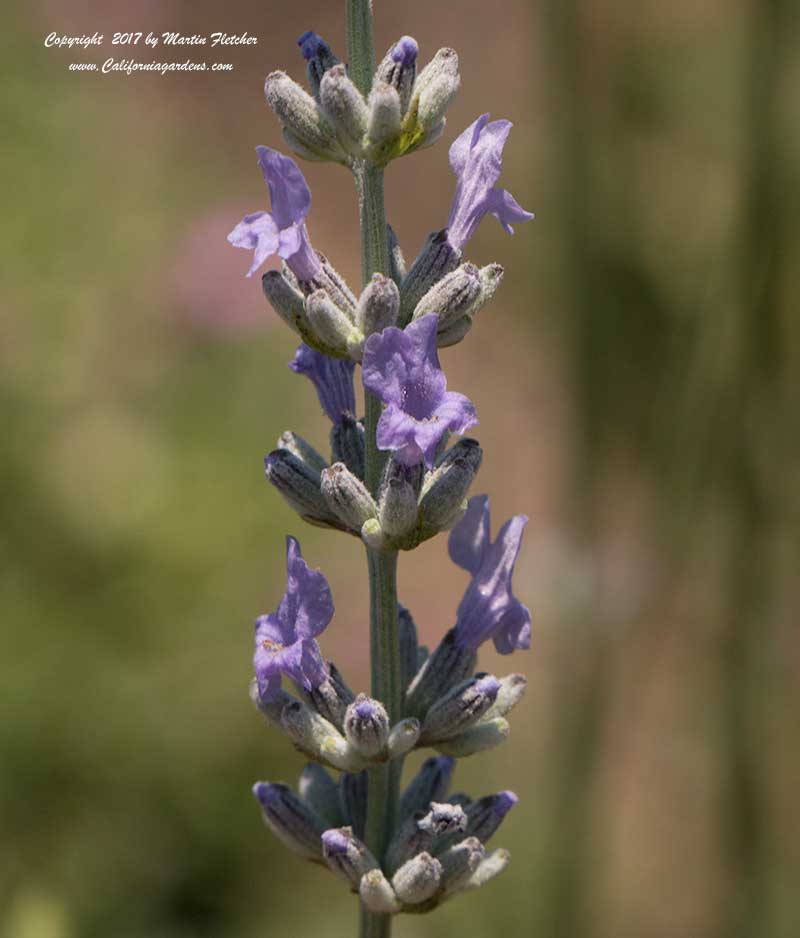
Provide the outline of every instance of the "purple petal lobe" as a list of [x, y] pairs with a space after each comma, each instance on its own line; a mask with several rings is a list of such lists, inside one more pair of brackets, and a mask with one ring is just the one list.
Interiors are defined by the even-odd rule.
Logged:
[[323, 410], [333, 424], [339, 424], [345, 416], [353, 416], [355, 412], [355, 395], [353, 377], [355, 366], [354, 362], [329, 357], [302, 344], [297, 350], [293, 359], [289, 364], [290, 369], [296, 373], [306, 375], [313, 383]]
[[469, 500], [467, 511], [459, 523], [450, 533], [448, 547], [450, 556], [454, 563], [473, 574], [479, 570], [490, 541], [489, 510], [489, 500], [487, 495], [473, 497]]
[[403, 67], [409, 67], [416, 61], [418, 53], [418, 45], [415, 39], [409, 36], [403, 36], [395, 45], [392, 51], [392, 59], [396, 62], [400, 63]]

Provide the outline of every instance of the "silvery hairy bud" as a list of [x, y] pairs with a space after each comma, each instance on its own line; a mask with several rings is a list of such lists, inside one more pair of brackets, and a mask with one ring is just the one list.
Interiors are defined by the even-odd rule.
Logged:
[[368, 109], [363, 97], [347, 74], [345, 66], [339, 63], [326, 71], [320, 83], [320, 106], [337, 136], [344, 150], [349, 154], [357, 158], [362, 155], [369, 117]]
[[352, 415], [344, 414], [337, 423], [332, 426], [330, 436], [333, 462], [343, 462], [353, 474], [360, 479], [364, 478], [365, 465], [364, 461], [365, 445], [365, 436], [363, 424], [355, 419]]
[[406, 268], [405, 259], [397, 237], [391, 226], [387, 224], [387, 233], [389, 250], [390, 266], [390, 273], [392, 278], [399, 287], [406, 275]]
[[442, 867], [442, 880], [444, 897], [452, 896], [464, 890], [468, 881], [485, 857], [485, 850], [479, 839], [475, 837], [467, 837], [459, 843], [455, 844], [440, 854], [438, 858]]
[[329, 465], [317, 450], [301, 436], [291, 431], [285, 431], [279, 438], [277, 442], [277, 448], [287, 450], [312, 470], [320, 472]]
[[419, 812], [406, 819], [395, 833], [388, 847], [386, 857], [386, 866], [388, 870], [395, 871], [414, 855], [433, 848], [437, 840], [451, 833], [462, 832], [466, 829], [467, 819], [463, 807], [433, 802], [425, 813]]
[[461, 252], [451, 245], [447, 236], [447, 229], [429, 234], [420, 252], [412, 264], [401, 284], [401, 306], [398, 324], [401, 328], [408, 324], [418, 303], [432, 287], [459, 265], [461, 258]]
[[347, 158], [329, 122], [320, 110], [314, 98], [282, 71], [275, 71], [268, 76], [265, 83], [265, 94], [268, 105], [274, 111], [284, 128], [284, 137], [295, 152], [304, 157], [310, 154], [312, 159], [345, 162]]
[[454, 50], [442, 47], [419, 74], [414, 89], [414, 99], [417, 104], [417, 118], [419, 123], [427, 133], [438, 130], [444, 119], [446, 111], [459, 89], [460, 83], [458, 56]]
[[322, 78], [326, 71], [339, 63], [339, 60], [322, 37], [311, 31], [306, 31], [298, 40], [298, 45], [306, 62], [306, 70], [308, 82], [315, 99], [319, 100], [319, 89]]
[[417, 495], [413, 487], [402, 472], [403, 467], [399, 466], [399, 471], [388, 478], [381, 489], [378, 513], [381, 529], [387, 545], [401, 548], [406, 546], [405, 539], [417, 526]]
[[325, 255], [320, 252], [315, 252], [321, 265], [319, 270], [311, 280], [298, 282], [298, 287], [307, 297], [321, 289], [339, 309], [346, 314], [349, 320], [353, 322], [356, 305], [356, 300], [345, 279], [331, 264]]
[[482, 462], [482, 449], [476, 440], [465, 438], [458, 441], [440, 460], [434, 470], [425, 478], [420, 495], [419, 506], [420, 525], [426, 536], [446, 530], [460, 520], [464, 511], [464, 500]]
[[519, 802], [516, 794], [510, 791], [505, 791], [486, 796], [471, 804], [466, 808], [467, 820], [466, 833], [470, 836], [476, 837], [483, 843], [487, 843], [497, 830], [507, 814]]
[[385, 754], [389, 735], [389, 720], [384, 706], [378, 701], [360, 693], [347, 709], [344, 724], [345, 735], [351, 746], [365, 758], [370, 760], [380, 758]]
[[485, 857], [479, 864], [475, 871], [462, 887], [462, 891], [472, 890], [481, 887], [504, 871], [510, 861], [510, 852], [502, 848], [494, 851]]
[[376, 516], [377, 508], [373, 499], [363, 483], [342, 463], [336, 463], [321, 473], [321, 490], [329, 508], [349, 530], [358, 533], [367, 520]]
[[344, 530], [345, 526], [331, 509], [321, 491], [321, 476], [319, 471], [303, 461], [287, 449], [277, 449], [265, 456], [265, 472], [270, 483], [275, 486], [289, 506], [305, 520], [312, 524]]
[[398, 288], [394, 281], [389, 277], [376, 273], [372, 277], [360, 296], [356, 310], [355, 321], [356, 326], [366, 338], [375, 332], [380, 332], [387, 327], [395, 325], [398, 317], [400, 300]]
[[387, 746], [387, 754], [389, 761], [405, 755], [415, 747], [419, 739], [421, 728], [419, 721], [415, 718], [405, 718], [394, 725], [390, 730]]
[[268, 783], [258, 782], [253, 787], [253, 793], [261, 807], [264, 821], [277, 838], [294, 851], [311, 860], [318, 861], [322, 859], [321, 837], [327, 827], [326, 822], [304, 801], [294, 794], [288, 786], [278, 783]]
[[400, 661], [401, 685], [405, 692], [418, 668], [418, 639], [416, 626], [409, 610], [398, 603], [398, 640]]
[[311, 758], [347, 772], [358, 772], [364, 768], [364, 761], [339, 732], [334, 725], [299, 701], [294, 701], [286, 705], [281, 716], [282, 727], [296, 748]]
[[343, 821], [339, 799], [339, 789], [337, 784], [325, 768], [317, 763], [309, 762], [303, 769], [299, 778], [298, 789], [300, 797], [308, 803], [329, 825], [341, 825]]
[[298, 287], [294, 278], [287, 277], [285, 271], [269, 270], [262, 277], [262, 289], [272, 308], [287, 325], [307, 343], [321, 351], [326, 349], [319, 347], [319, 342], [309, 324], [306, 316], [305, 297]]
[[325, 289], [319, 289], [310, 294], [306, 300], [306, 316], [310, 327], [317, 339], [326, 347], [332, 350], [337, 357], [360, 357], [360, 351], [364, 337], [355, 327], [350, 319], [331, 299]]
[[366, 770], [356, 773], [342, 772], [338, 784], [341, 812], [345, 823], [351, 826], [356, 836], [363, 838], [365, 832], [366, 822], [368, 783], [368, 778]]
[[450, 739], [436, 743], [436, 748], [441, 752], [456, 758], [463, 758], [495, 747], [505, 741], [509, 734], [510, 728], [506, 719], [502, 717], [495, 717], [482, 719], [461, 734]]
[[409, 905], [417, 905], [430, 898], [438, 889], [442, 879], [442, 867], [439, 861], [426, 852], [421, 852], [403, 864], [392, 877], [392, 885], [399, 900], [403, 903]]
[[431, 802], [441, 802], [447, 794], [456, 760], [445, 756], [434, 756], [425, 760], [420, 769], [403, 792], [400, 801], [399, 815], [402, 819], [419, 811], [426, 811]]
[[430, 313], [438, 313], [438, 327], [440, 332], [445, 330], [469, 312], [479, 299], [482, 291], [480, 271], [474, 264], [464, 263], [443, 278], [430, 289], [417, 305], [413, 313], [413, 320]]
[[359, 887], [359, 894], [361, 901], [366, 908], [372, 912], [382, 914], [392, 914], [398, 912], [400, 907], [391, 885], [380, 869], [375, 869], [368, 872], [362, 877]]
[[356, 891], [364, 874], [379, 867], [376, 859], [368, 849], [354, 834], [350, 827], [341, 827], [325, 831], [321, 836], [323, 857], [331, 870], [338, 876], [344, 880]]
[[487, 713], [487, 717], [505, 716], [517, 705], [524, 695], [527, 689], [527, 680], [523, 674], [515, 673], [504, 677], [500, 681], [500, 689], [494, 704]]
[[473, 672], [477, 658], [476, 653], [467, 647], [463, 647], [457, 642], [455, 629], [450, 629], [429, 658], [425, 661], [409, 687], [406, 699], [406, 711], [423, 719], [431, 705], [442, 696], [452, 686], [461, 682]]
[[367, 136], [370, 146], [370, 156], [373, 163], [380, 166], [384, 165], [391, 159], [401, 133], [402, 113], [402, 104], [397, 90], [387, 83], [378, 83], [374, 84], [368, 100], [369, 115], [368, 120]]
[[402, 113], [407, 110], [411, 97], [416, 75], [416, 64], [418, 53], [418, 44], [411, 36], [404, 36], [391, 46], [377, 68], [375, 75], [374, 84], [379, 83], [389, 85], [397, 91], [400, 100]]
[[329, 676], [324, 682], [308, 691], [301, 688], [301, 692], [307, 701], [318, 714], [331, 723], [339, 730], [343, 729], [346, 710], [353, 700], [355, 696], [344, 680], [341, 674], [333, 663], [329, 661], [328, 666]]
[[475, 723], [488, 711], [496, 699], [501, 683], [492, 675], [483, 675], [472, 678], [454, 687], [432, 705], [426, 716], [422, 727], [421, 740], [423, 744], [429, 744], [458, 736]]
[[461, 341], [471, 328], [477, 314], [493, 296], [503, 278], [504, 270], [500, 264], [492, 264], [482, 268], [479, 272], [481, 288], [478, 296], [470, 308], [461, 317], [454, 320], [445, 328], [437, 331], [437, 343], [439, 347], [448, 347], [456, 344]]

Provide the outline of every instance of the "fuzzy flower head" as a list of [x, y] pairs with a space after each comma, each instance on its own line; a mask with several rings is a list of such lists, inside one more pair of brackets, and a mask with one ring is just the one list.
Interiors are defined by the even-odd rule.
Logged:
[[355, 412], [355, 395], [353, 379], [355, 363], [351, 361], [333, 358], [302, 344], [298, 348], [293, 359], [289, 363], [289, 367], [293, 372], [307, 376], [313, 384], [324, 412], [335, 426], [346, 416], [353, 416]]
[[311, 570], [304, 560], [297, 540], [289, 536], [287, 540], [287, 580], [286, 591], [276, 611], [259, 617], [256, 622], [254, 666], [260, 695], [265, 700], [274, 699], [280, 690], [283, 674], [309, 690], [319, 686], [329, 675], [315, 637], [325, 629], [331, 620], [334, 610], [330, 587], [321, 571]]
[[403, 330], [391, 326], [370, 336], [365, 345], [362, 364], [364, 386], [382, 400], [386, 406], [377, 425], [377, 442], [379, 449], [392, 451], [397, 461], [410, 467], [422, 461], [432, 469], [437, 447], [446, 432], [463, 433], [477, 422], [474, 406], [464, 395], [446, 390], [446, 379], [437, 355], [437, 314], [428, 314], [414, 321]]
[[449, 551], [452, 561], [473, 575], [457, 611], [456, 640], [459, 645], [475, 650], [491, 637], [498, 652], [504, 654], [530, 647], [531, 621], [529, 610], [512, 594], [511, 581], [525, 526], [528, 520], [524, 515], [515, 516], [504, 524], [493, 543], [490, 537], [490, 512], [488, 496], [476, 496], [469, 500], [467, 512], [451, 533], [449, 539]]
[[457, 178], [457, 184], [448, 222], [448, 239], [453, 247], [461, 251], [473, 235], [483, 217], [488, 213], [493, 214], [507, 233], [513, 234], [512, 222], [532, 220], [533, 214], [522, 209], [509, 192], [495, 186], [501, 174], [503, 149], [513, 124], [506, 120], [489, 121], [489, 114], [484, 114], [466, 129], [451, 145], [449, 153], [450, 164]]
[[247, 275], [252, 276], [269, 257], [276, 254], [285, 260], [300, 281], [313, 280], [321, 265], [309, 241], [305, 221], [311, 205], [311, 193], [301, 171], [292, 159], [268, 147], [258, 146], [256, 150], [259, 164], [270, 193], [271, 211], [260, 211], [247, 215], [228, 236], [228, 240], [233, 246], [254, 250], [253, 262]]

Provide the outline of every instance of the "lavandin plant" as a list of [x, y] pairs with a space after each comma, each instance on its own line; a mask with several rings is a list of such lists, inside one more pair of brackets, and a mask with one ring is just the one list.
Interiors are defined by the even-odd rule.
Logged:
[[[479, 887], [502, 871], [510, 860], [506, 850], [485, 848], [517, 798], [509, 791], [478, 798], [448, 794], [455, 760], [491, 748], [508, 736], [507, 715], [525, 691], [525, 677], [475, 673], [479, 646], [491, 638], [501, 655], [530, 646], [530, 612], [511, 592], [511, 578], [527, 518], [515, 516], [491, 540], [488, 496], [466, 498], [483, 456], [478, 442], [466, 437], [449, 446], [450, 433], [461, 434], [477, 423], [475, 408], [465, 395], [448, 389], [436, 348], [460, 342], [501, 281], [503, 270], [497, 263], [481, 268], [463, 260], [463, 250], [485, 214], [493, 214], [505, 228], [533, 217], [496, 184], [511, 123], [481, 116], [454, 140], [448, 155], [457, 181], [447, 227], [430, 235], [409, 269], [385, 216], [382, 173], [389, 161], [434, 143], [444, 131], [446, 110], [459, 87], [458, 57], [452, 49], [441, 49], [424, 68], [417, 70], [418, 43], [405, 35], [374, 66], [371, 0], [347, 0], [348, 66], [344, 66], [321, 37], [309, 31], [298, 42], [307, 67], [308, 92], [281, 71], [267, 76], [265, 92], [291, 150], [305, 159], [340, 162], [354, 174], [359, 199], [364, 287], [357, 298], [325, 256], [313, 250], [306, 225], [312, 195], [294, 160], [266, 147], [257, 147], [258, 161], [270, 193], [271, 209], [247, 215], [228, 236], [231, 244], [254, 251], [250, 276], [273, 254], [283, 258], [282, 270], [264, 273], [261, 284], [272, 307], [303, 341], [289, 367], [311, 380], [331, 424], [331, 461], [300, 436], [286, 431], [265, 461], [267, 478], [305, 521], [356, 535], [366, 546], [370, 586], [372, 695], [352, 692], [333, 662], [325, 662], [316, 640], [335, 614], [329, 585], [321, 572], [309, 568], [294, 537], [287, 537], [287, 588], [275, 612], [257, 619], [252, 696], [261, 713], [312, 760], [303, 770], [296, 793], [284, 784], [259, 783], [253, 788], [267, 826], [295, 852], [327, 866], [361, 898], [361, 936], [388, 936], [393, 914], [426, 912], [459, 893]], [[472, 576], [452, 627], [431, 654], [419, 645], [412, 615], [396, 600], [397, 555], [448, 529], [450, 558]], [[418, 746], [438, 750], [400, 792], [403, 757]], [[358, 362], [365, 391], [365, 419], [357, 419], [353, 381]], [[283, 677], [292, 683], [294, 695], [283, 688]]]

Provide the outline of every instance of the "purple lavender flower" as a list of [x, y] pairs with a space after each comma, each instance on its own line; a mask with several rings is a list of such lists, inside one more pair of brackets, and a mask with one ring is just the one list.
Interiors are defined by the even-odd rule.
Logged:
[[394, 61], [407, 68], [415, 63], [418, 55], [418, 44], [414, 38], [406, 35], [402, 37], [394, 46], [391, 52], [391, 57]]
[[520, 207], [508, 190], [495, 187], [502, 168], [502, 152], [512, 125], [508, 120], [489, 121], [489, 114], [483, 114], [454, 141], [449, 152], [450, 164], [457, 178], [457, 184], [448, 222], [448, 239], [454, 248], [461, 250], [473, 235], [484, 215], [492, 213], [508, 234], [514, 234], [510, 223], [530, 220], [534, 216]]
[[284, 259], [300, 281], [310, 281], [319, 271], [321, 264], [309, 241], [305, 220], [310, 208], [311, 196], [308, 186], [299, 168], [292, 159], [268, 147], [258, 146], [256, 150], [259, 164], [270, 192], [271, 212], [261, 211], [247, 215], [227, 237], [232, 245], [254, 251], [253, 263], [246, 276], [251, 276], [270, 256], [277, 254]]
[[517, 649], [526, 649], [530, 647], [531, 620], [529, 610], [512, 594], [511, 581], [527, 517], [523, 515], [515, 516], [504, 524], [493, 543], [490, 537], [490, 512], [488, 496], [476, 496], [469, 500], [467, 512], [449, 536], [449, 552], [452, 560], [473, 575], [472, 579], [458, 607], [455, 631], [457, 645], [475, 650], [485, 641], [492, 638], [499, 653], [508, 654]]
[[429, 314], [414, 321], [403, 330], [391, 326], [369, 337], [363, 350], [363, 384], [387, 405], [380, 418], [377, 429], [377, 444], [380, 449], [393, 451], [395, 459], [404, 465], [413, 466], [423, 460], [430, 469], [433, 465], [436, 449], [444, 434], [449, 430], [460, 434], [477, 422], [474, 406], [464, 395], [446, 390], [446, 378], [440, 366], [437, 353], [437, 315]]
[[282, 675], [286, 675], [309, 690], [316, 688], [328, 678], [328, 671], [315, 638], [327, 627], [333, 615], [334, 609], [329, 585], [321, 572], [309, 568], [302, 556], [299, 543], [289, 535], [286, 540], [287, 550], [287, 582], [286, 591], [275, 613], [260, 616], [256, 621], [254, 665], [260, 696], [266, 700], [275, 699], [280, 691]]
[[289, 364], [289, 368], [296, 373], [306, 375], [314, 385], [323, 410], [334, 425], [340, 424], [344, 416], [353, 416], [355, 412], [355, 396], [353, 378], [355, 362], [333, 358], [301, 344], [296, 351], [294, 358]]

